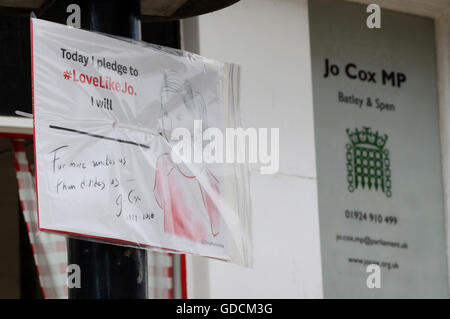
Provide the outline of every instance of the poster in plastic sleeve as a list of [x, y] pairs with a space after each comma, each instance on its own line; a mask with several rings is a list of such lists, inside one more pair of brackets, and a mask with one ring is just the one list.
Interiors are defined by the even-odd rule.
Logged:
[[246, 170], [243, 165], [180, 161], [174, 160], [171, 151], [175, 142], [171, 138], [175, 128], [187, 128], [193, 143], [201, 147], [207, 146], [209, 140], [201, 139], [202, 132], [209, 127], [223, 129], [236, 126], [239, 70], [236, 65], [221, 63], [186, 52], [142, 43], [128, 41], [36, 19], [31, 20], [35, 146], [39, 229], [121, 244], [200, 255], [250, 265], [249, 201]]

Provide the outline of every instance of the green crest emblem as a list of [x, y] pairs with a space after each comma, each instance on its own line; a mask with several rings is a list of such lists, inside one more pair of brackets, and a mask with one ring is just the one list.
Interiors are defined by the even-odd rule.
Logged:
[[346, 144], [347, 174], [348, 190], [353, 193], [355, 189], [359, 188], [383, 192], [388, 197], [392, 197], [391, 184], [391, 176], [389, 151], [386, 147], [386, 143], [389, 137], [386, 134], [382, 135], [377, 131], [373, 132], [370, 127], [364, 127], [358, 131], [357, 127], [354, 131], [347, 129], [346, 132], [349, 138], [350, 142]]

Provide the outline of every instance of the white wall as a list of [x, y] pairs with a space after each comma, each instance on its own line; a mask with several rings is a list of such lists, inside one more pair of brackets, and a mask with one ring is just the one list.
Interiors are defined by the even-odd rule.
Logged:
[[[280, 173], [273, 176], [262, 176], [253, 167], [251, 183], [253, 209], [254, 255], [255, 269], [245, 269], [234, 265], [198, 258], [188, 258], [188, 296], [192, 298], [267, 297], [307, 298], [323, 296], [322, 286], [316, 184], [312, 94], [307, 0], [241, 0], [238, 4], [199, 18], [184, 21], [185, 49], [219, 60], [239, 63], [242, 67], [242, 95], [241, 104], [244, 127], [280, 127]], [[441, 136], [447, 230], [447, 254], [450, 255], [450, 168], [449, 164], [450, 152], [450, 6], [448, 0], [379, 0], [375, 2], [385, 8], [434, 18], [436, 23], [436, 43], [438, 64]], [[374, 2], [370, 0], [350, 0], [368, 4]]]
[[282, 298], [322, 298], [322, 287], [316, 182], [311, 73], [307, 0], [243, 0], [237, 4], [217, 12], [201, 16], [198, 20], [189, 20], [184, 22], [185, 49], [198, 52], [202, 55], [219, 60], [238, 63], [242, 66], [241, 93], [243, 127], [276, 127], [280, 129], [280, 172], [275, 175], [261, 175], [255, 166], [251, 171], [251, 189], [253, 213], [254, 269], [247, 269], [236, 265], [196, 258], [188, 258], [188, 297], [193, 298]]

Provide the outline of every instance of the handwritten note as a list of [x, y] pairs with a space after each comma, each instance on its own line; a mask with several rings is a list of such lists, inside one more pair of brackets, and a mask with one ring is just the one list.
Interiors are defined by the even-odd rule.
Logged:
[[[109, 37], [32, 18], [33, 73], [36, 165], [37, 173], [39, 226], [42, 230], [172, 251], [196, 254], [230, 261], [236, 240], [229, 230], [228, 225], [236, 225], [236, 214], [226, 214], [227, 209], [232, 212], [233, 203], [224, 202], [226, 191], [226, 175], [221, 167], [194, 166], [175, 164], [168, 155], [171, 149], [167, 136], [167, 118], [173, 116], [172, 125], [185, 115], [193, 119], [199, 114], [194, 101], [202, 101], [200, 116], [216, 127], [223, 127], [225, 106], [222, 94], [224, 64], [184, 53], [137, 45]], [[184, 96], [187, 86], [197, 98], [187, 105]], [[182, 83], [182, 90], [173, 84]]]

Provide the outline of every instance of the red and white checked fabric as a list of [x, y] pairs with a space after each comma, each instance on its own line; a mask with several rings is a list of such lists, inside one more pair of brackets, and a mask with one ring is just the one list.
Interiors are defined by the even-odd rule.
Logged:
[[174, 299], [173, 288], [173, 261], [172, 254], [158, 252], [148, 251], [148, 257], [147, 261], [148, 265], [148, 281], [149, 299]]
[[23, 213], [27, 228], [41, 287], [45, 298], [52, 299], [63, 299], [68, 297], [67, 281], [67, 251], [66, 240], [64, 236], [39, 231], [37, 220], [37, 208], [35, 182], [26, 156], [24, 139], [13, 139], [13, 144], [16, 174], [18, 185], [19, 196]]

